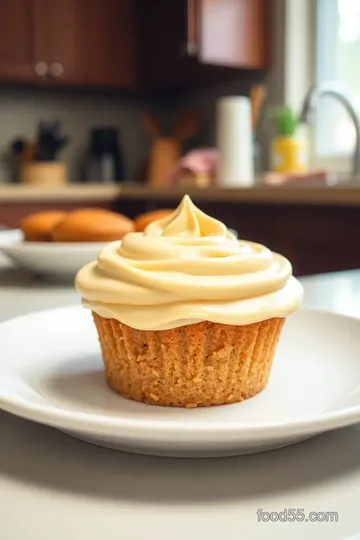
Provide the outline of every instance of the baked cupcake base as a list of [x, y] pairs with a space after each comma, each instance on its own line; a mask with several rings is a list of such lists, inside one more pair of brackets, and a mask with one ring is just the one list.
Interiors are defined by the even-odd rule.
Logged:
[[134, 329], [113, 319], [107, 319], [93, 313], [101, 346], [107, 380], [110, 387], [127, 398], [141, 402], [165, 406], [192, 407], [228, 404], [242, 401], [255, 395], [265, 388], [267, 384], [276, 347], [285, 318], [273, 318], [257, 323], [241, 326], [235, 326], [206, 322], [160, 331], [143, 331]]

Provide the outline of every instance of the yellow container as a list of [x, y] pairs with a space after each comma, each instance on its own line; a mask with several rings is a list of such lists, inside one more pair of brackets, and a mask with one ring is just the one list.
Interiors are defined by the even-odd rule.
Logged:
[[300, 140], [294, 137], [278, 137], [273, 140], [271, 154], [272, 170], [277, 172], [288, 173], [302, 173], [307, 171], [307, 149], [305, 141]]

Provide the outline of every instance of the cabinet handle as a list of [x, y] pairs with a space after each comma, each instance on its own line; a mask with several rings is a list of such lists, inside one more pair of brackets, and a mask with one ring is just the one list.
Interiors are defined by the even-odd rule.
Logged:
[[35, 73], [40, 77], [44, 77], [47, 75], [48, 71], [48, 66], [44, 61], [40, 61], [35, 64], [34, 69]]
[[53, 62], [55, 63], [52, 63], [49, 69], [49, 72], [52, 77], [57, 78], [61, 77], [64, 71], [63, 65], [57, 62]]
[[199, 51], [198, 41], [199, 25], [199, 5], [198, 0], [187, 0], [187, 39], [185, 47], [185, 53], [190, 56], [196, 56]]

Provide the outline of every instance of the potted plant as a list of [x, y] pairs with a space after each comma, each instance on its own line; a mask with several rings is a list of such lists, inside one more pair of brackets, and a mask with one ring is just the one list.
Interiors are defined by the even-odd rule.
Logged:
[[272, 142], [271, 149], [271, 162], [273, 171], [285, 173], [301, 173], [306, 172], [307, 167], [306, 150], [305, 142], [298, 137], [298, 131], [300, 124], [300, 118], [289, 106], [285, 105], [270, 108], [270, 117], [274, 122], [276, 131], [276, 135]]

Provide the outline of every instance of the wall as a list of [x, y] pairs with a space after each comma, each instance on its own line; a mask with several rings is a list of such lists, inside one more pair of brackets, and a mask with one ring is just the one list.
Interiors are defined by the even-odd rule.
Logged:
[[315, 37], [315, 28], [316, 2], [313, 0], [287, 0], [285, 12], [285, 40], [284, 49], [285, 53], [284, 58], [284, 91], [287, 103], [294, 107], [301, 107], [305, 95], [309, 89], [315, 82], [315, 52], [316, 48]]
[[255, 72], [251, 73], [245, 72], [238, 75], [236, 80], [230, 82], [214, 84], [210, 87], [200, 88], [186, 93], [174, 103], [174, 107], [188, 107], [193, 108], [200, 113], [201, 122], [199, 134], [191, 144], [196, 143], [201, 146], [214, 146], [216, 139], [216, 107], [217, 101], [220, 97], [228, 95], [243, 95], [248, 96], [252, 85], [258, 82], [263, 82], [265, 78], [264, 74]]
[[[0, 184], [12, 181], [14, 176], [12, 164], [9, 158], [9, 144], [16, 138], [34, 139], [39, 120], [61, 120], [64, 132], [72, 137], [71, 143], [60, 156], [68, 167], [70, 181], [79, 181], [82, 163], [90, 128], [97, 125], [110, 125], [119, 128], [124, 159], [126, 178], [133, 180], [147, 156], [151, 139], [142, 124], [141, 112], [150, 105], [139, 99], [127, 96], [99, 95], [65, 91], [23, 89], [13, 90], [1, 88], [0, 93]], [[195, 108], [201, 116], [201, 126], [198, 136], [192, 139], [184, 148], [214, 144], [216, 123], [216, 101], [219, 96], [231, 94], [248, 95], [252, 83], [262, 79], [262, 74], [240, 74], [236, 81], [190, 91], [178, 98], [166, 102], [160, 101], [152, 107], [160, 121], [165, 133], [171, 133], [171, 125], [174, 111], [178, 108], [187, 107]]]
[[81, 93], [23, 89], [19, 90], [0, 89], [0, 183], [11, 180], [11, 172], [9, 166], [8, 152], [9, 142], [18, 137], [34, 138], [38, 122], [42, 120], [60, 120], [63, 125], [63, 130], [72, 137], [72, 142], [64, 152], [62, 156], [69, 168], [71, 181], [78, 180], [82, 157], [87, 143], [89, 129], [95, 125], [110, 125], [115, 126], [119, 129], [123, 151], [127, 178], [132, 178], [146, 154], [148, 148], [149, 138], [141, 124], [141, 111], [144, 105], [140, 100], [126, 96], [119, 97]]

